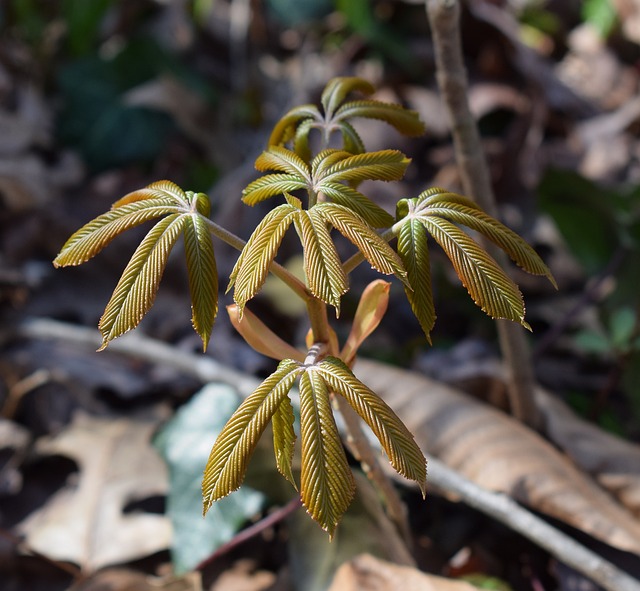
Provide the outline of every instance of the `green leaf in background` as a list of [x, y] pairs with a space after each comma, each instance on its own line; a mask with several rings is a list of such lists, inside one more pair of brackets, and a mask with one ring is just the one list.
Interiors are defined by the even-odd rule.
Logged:
[[99, 26], [109, 7], [113, 4], [113, 0], [93, 0], [89, 2], [85, 0], [65, 0], [62, 4], [62, 8], [67, 29], [67, 43], [72, 53], [76, 55], [84, 54], [91, 50], [97, 44], [99, 35]]
[[539, 205], [542, 210], [551, 216], [571, 252], [587, 273], [592, 274], [601, 270], [610, 260], [620, 243], [621, 232], [614, 213], [619, 201], [619, 196], [614, 194], [571, 171], [551, 170], [543, 178], [538, 188]]
[[223, 544], [233, 538], [243, 524], [259, 511], [264, 502], [264, 495], [246, 486], [229, 497], [220, 500], [211, 507], [207, 516], [203, 519], [201, 509], [202, 496], [201, 485], [203, 468], [207, 461], [213, 442], [225, 423], [236, 409], [241, 399], [232, 387], [220, 384], [208, 384], [178, 411], [173, 418], [156, 437], [154, 443], [169, 467], [170, 477], [170, 489], [167, 501], [167, 513], [175, 530], [171, 550], [173, 563], [177, 574], [188, 572]]
[[611, 33], [617, 22], [618, 16], [614, 5], [611, 0], [583, 0], [581, 10], [583, 19], [594, 27], [604, 39]]

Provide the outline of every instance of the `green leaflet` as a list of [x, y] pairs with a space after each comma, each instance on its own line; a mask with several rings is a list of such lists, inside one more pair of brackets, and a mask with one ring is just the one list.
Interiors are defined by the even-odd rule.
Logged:
[[152, 219], [163, 217], [149, 232], [132, 256], [106, 307], [98, 325], [103, 337], [102, 349], [114, 338], [135, 327], [152, 306], [169, 255], [180, 233], [184, 231], [192, 306], [192, 323], [206, 350], [217, 311], [217, 273], [212, 242], [205, 220], [210, 211], [210, 201], [204, 193], [185, 192], [171, 181], [159, 181], [126, 195], [114, 203], [111, 209], [83, 226], [69, 238], [54, 261], [55, 267], [81, 264], [93, 257], [121, 233]]
[[274, 170], [291, 175], [306, 181], [308, 185], [312, 181], [308, 164], [297, 154], [285, 148], [277, 146], [271, 146], [266, 150], [256, 159], [255, 166], [258, 171]]
[[259, 178], [248, 185], [243, 191], [242, 201], [246, 204], [252, 206], [271, 197], [304, 188], [308, 188], [308, 183], [304, 178], [291, 174], [270, 174]]
[[327, 83], [321, 97], [322, 114], [315, 105], [305, 105], [292, 109], [282, 117], [275, 127], [269, 139], [269, 146], [282, 146], [293, 140], [295, 152], [306, 160], [310, 157], [308, 145], [308, 134], [311, 128], [316, 127], [324, 129], [328, 135], [334, 130], [339, 132], [343, 139], [343, 149], [353, 154], [364, 153], [366, 148], [350, 122], [351, 118], [362, 117], [383, 121], [393, 126], [401, 133], [413, 136], [423, 134], [425, 129], [416, 112], [406, 109], [399, 105], [384, 103], [373, 100], [360, 100], [344, 102], [348, 95], [354, 91], [368, 96], [376, 90], [368, 81], [355, 77], [337, 77]]
[[375, 90], [374, 86], [366, 80], [355, 77], [337, 77], [330, 80], [326, 85], [321, 97], [321, 103], [327, 116], [332, 116], [349, 93], [356, 91], [366, 95], [372, 94]]
[[294, 430], [294, 424], [295, 418], [292, 404], [289, 398], [285, 397], [280, 404], [273, 415], [272, 421], [273, 441], [277, 470], [297, 489], [292, 469], [292, 465], [295, 442], [296, 438]]
[[408, 285], [407, 277], [400, 258], [392, 248], [377, 234], [372, 230], [360, 216], [348, 208], [338, 204], [330, 203], [323, 203], [315, 206], [314, 211], [334, 227], [355, 245], [374, 268], [385, 275], [394, 274], [406, 285]]
[[167, 180], [161, 180], [150, 184], [146, 187], [129, 193], [114, 203], [111, 208], [116, 208], [131, 203], [148, 199], [162, 198], [177, 205], [188, 205], [189, 201], [187, 195], [179, 186], [172, 182]]
[[516, 264], [526, 271], [532, 274], [546, 276], [553, 285], [557, 288], [556, 282], [547, 266], [528, 243], [517, 234], [501, 223], [480, 210], [472, 209], [465, 204], [447, 202], [430, 208], [426, 211], [428, 216], [438, 216], [466, 226], [482, 234], [503, 250]]
[[318, 121], [322, 121], [322, 116], [315, 105], [302, 105], [291, 109], [280, 119], [274, 127], [268, 141], [268, 146], [283, 145], [291, 139], [295, 133], [296, 126], [305, 120]]
[[321, 154], [327, 154], [335, 158], [327, 163], [327, 159], [314, 160], [314, 178], [320, 182], [316, 184], [317, 190], [321, 190], [322, 182], [338, 181], [359, 183], [364, 180], [381, 180], [385, 181], [398, 180], [402, 178], [410, 161], [402, 152], [395, 150], [384, 150], [354, 155], [344, 152], [325, 151]]
[[203, 218], [198, 214], [186, 215], [184, 227], [185, 251], [191, 298], [192, 314], [192, 324], [197, 334], [201, 337], [203, 344], [203, 349], [206, 350], [218, 309], [218, 275], [211, 236]]
[[366, 149], [360, 136], [352, 125], [346, 121], [341, 121], [340, 126], [340, 130], [343, 140], [344, 149], [353, 154], [364, 153]]
[[414, 218], [409, 220], [402, 225], [398, 233], [397, 251], [407, 272], [407, 276], [412, 289], [405, 288], [405, 292], [413, 312], [421, 326], [429, 343], [431, 343], [430, 333], [435, 323], [436, 317], [432, 292], [429, 254], [428, 249], [428, 238], [426, 230], [420, 221]]
[[272, 417], [288, 394], [298, 375], [303, 369], [300, 364], [292, 360], [283, 360], [278, 367], [249, 397], [245, 399], [221, 431], [213, 446], [206, 466], [202, 485], [203, 497], [203, 514], [207, 512], [213, 502], [239, 488], [244, 478], [249, 461], [259, 439]]
[[63, 246], [53, 263], [55, 267], [74, 266], [86, 262], [98, 253], [118, 235], [127, 230], [152, 219], [166, 215], [178, 213], [181, 209], [164, 198], [156, 198], [115, 208], [99, 216], [75, 232]]
[[103, 338], [103, 343], [99, 350], [104, 349], [110, 341], [138, 325], [140, 321], [152, 306], [169, 254], [185, 224], [185, 217], [181, 214], [172, 214], [159, 221], [149, 232], [137, 248], [125, 269], [105, 309], [98, 326]]
[[516, 284], [508, 277], [491, 256], [466, 234], [451, 222], [441, 218], [427, 216], [420, 219], [430, 233], [443, 249], [452, 263], [456, 272], [476, 304], [492, 318], [503, 318], [517, 321], [525, 327], [531, 329], [524, 319], [525, 313], [523, 298]]
[[300, 210], [295, 220], [296, 228], [303, 246], [304, 258], [304, 268], [309, 288], [314, 295], [326, 303], [336, 308], [336, 313], [339, 314], [341, 296], [348, 291], [348, 280], [344, 271], [335, 246], [332, 240], [325, 220], [315, 213], [315, 207], [309, 211]]
[[394, 222], [393, 216], [355, 189], [341, 183], [323, 182], [321, 186], [322, 192], [326, 197], [330, 198], [333, 202], [344, 206], [350, 209], [359, 215], [373, 228], [383, 228], [390, 227]]
[[287, 203], [277, 207], [267, 214], [256, 228], [240, 254], [232, 272], [227, 290], [234, 286], [234, 300], [239, 308], [241, 313], [247, 301], [253, 298], [263, 285], [272, 262], [276, 254], [283, 237], [293, 220], [300, 210], [291, 204]]
[[396, 471], [407, 478], [416, 481], [425, 495], [426, 487], [426, 461], [413, 436], [389, 406], [376, 394], [359, 381], [347, 366], [339, 358], [328, 356], [311, 370], [318, 373], [332, 391], [344, 397], [360, 416], [369, 426], [380, 442]]
[[409, 136], [418, 136], [425, 133], [425, 126], [419, 118], [417, 112], [406, 109], [400, 105], [393, 104], [370, 100], [361, 100], [357, 101], [352, 101], [341, 106], [335, 113], [335, 119], [340, 121], [360, 117], [374, 119], [386, 122], [403, 134]]
[[341, 517], [352, 501], [355, 491], [355, 484], [335, 421], [332, 410], [328, 389], [321, 376], [314, 368], [309, 368], [300, 378], [300, 413], [302, 458], [300, 491], [303, 503], [311, 516], [332, 536]]

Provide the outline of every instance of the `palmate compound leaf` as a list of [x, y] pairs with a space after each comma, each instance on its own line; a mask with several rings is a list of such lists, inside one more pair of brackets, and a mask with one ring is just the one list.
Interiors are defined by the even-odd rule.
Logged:
[[212, 239], [204, 219], [198, 213], [185, 216], [184, 230], [185, 250], [191, 299], [193, 328], [203, 341], [203, 350], [206, 350], [218, 309], [218, 277]]
[[356, 246], [373, 268], [384, 274], [393, 274], [401, 280], [403, 284], [408, 285], [407, 275], [401, 260], [395, 251], [374, 231], [367, 224], [363, 218], [345, 206], [333, 203], [320, 203], [313, 207], [314, 214], [320, 216], [335, 228]]
[[301, 475], [300, 490], [303, 503], [314, 520], [332, 536], [341, 517], [352, 501], [355, 491], [355, 481], [351, 472], [333, 414], [328, 390], [321, 374], [310, 367], [300, 378]]
[[412, 289], [405, 288], [405, 292], [413, 312], [420, 324], [428, 341], [431, 343], [430, 333], [435, 323], [436, 316], [432, 292], [429, 254], [428, 249], [428, 238], [426, 230], [420, 221], [416, 219], [410, 219], [400, 227], [397, 237], [397, 250], [407, 272], [407, 276]]
[[522, 296], [516, 284], [511, 280], [490, 255], [456, 225], [443, 218], [426, 216], [419, 219], [428, 231], [441, 246], [451, 261], [458, 276], [474, 301], [483, 311], [493, 318], [501, 318], [515, 321], [530, 329], [525, 319], [525, 309]]
[[309, 210], [300, 210], [295, 219], [295, 226], [303, 246], [304, 258], [304, 268], [309, 288], [314, 295], [326, 303], [336, 308], [336, 314], [339, 314], [341, 296], [348, 291], [348, 280], [343, 268], [335, 246], [332, 240], [326, 221], [316, 213], [316, 207]]
[[532, 274], [546, 276], [557, 289], [557, 285], [550, 271], [531, 246], [517, 234], [497, 220], [484, 212], [471, 200], [463, 196], [445, 192], [439, 189], [443, 193], [430, 195], [421, 200], [422, 194], [418, 199], [415, 211], [416, 215], [424, 215], [445, 218], [458, 224], [466, 226], [482, 234], [503, 250], [519, 267]]
[[137, 248], [125, 269], [107, 305], [98, 325], [103, 341], [99, 350], [104, 349], [110, 341], [138, 325], [153, 304], [162, 275], [171, 250], [184, 227], [187, 217], [183, 214], [177, 213], [165, 217], [152, 228]]
[[413, 436], [394, 412], [381, 398], [359, 381], [350, 369], [338, 358], [330, 356], [308, 370], [318, 373], [331, 391], [344, 397], [352, 407], [368, 425], [379, 440], [394, 468], [398, 473], [418, 484], [424, 495], [426, 490], [426, 459], [415, 441]]
[[232, 271], [227, 292], [234, 286], [234, 300], [238, 307], [241, 315], [247, 301], [253, 298], [258, 292], [266, 279], [271, 264], [276, 254], [285, 233], [301, 209], [288, 202], [277, 207], [267, 214], [256, 228], [241, 252]]
[[[202, 486], [203, 496], [203, 514], [207, 512], [213, 502], [227, 495], [240, 487], [243, 481], [249, 461], [264, 430], [287, 396], [297, 377], [304, 369], [301, 364], [292, 360], [284, 360], [279, 365], [275, 372], [268, 377], [249, 397], [245, 399], [223, 428], [215, 442], [206, 465]], [[280, 451], [289, 452], [286, 448], [281, 447]], [[291, 436], [285, 434], [284, 439]]]

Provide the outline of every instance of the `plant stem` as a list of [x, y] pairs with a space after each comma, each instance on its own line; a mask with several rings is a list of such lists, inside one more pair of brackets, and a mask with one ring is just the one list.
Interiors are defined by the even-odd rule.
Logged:
[[[495, 200], [477, 126], [469, 107], [467, 77], [462, 55], [459, 22], [460, 16], [460, 6], [458, 0], [425, 0], [427, 14], [431, 27], [435, 51], [438, 84], [449, 115], [456, 156], [465, 193], [476, 201], [490, 215], [497, 218]], [[525, 335], [520, 326], [509, 321], [499, 319], [497, 326], [501, 349], [507, 370], [511, 411], [514, 416], [532, 428], [537, 429], [541, 426], [541, 416], [534, 401], [534, 377], [529, 348]], [[507, 261], [502, 252], [490, 247], [491, 253], [504, 268]]]
[[[270, 272], [279, 278], [292, 289], [292, 291], [304, 301], [308, 303], [316, 299], [303, 282], [278, 263], [273, 261], [270, 267]], [[247, 242], [209, 219], [205, 219], [212, 234], [237, 250], [241, 252]]]

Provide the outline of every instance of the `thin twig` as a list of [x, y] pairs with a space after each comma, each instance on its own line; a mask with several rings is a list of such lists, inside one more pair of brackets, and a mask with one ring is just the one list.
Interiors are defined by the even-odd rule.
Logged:
[[[543, 521], [504, 495], [487, 491], [456, 473], [436, 458], [428, 456], [429, 466], [429, 482], [432, 487], [457, 494], [465, 503], [498, 520], [545, 549], [558, 560], [574, 568], [610, 591], [640, 591], [640, 583], [607, 561], [599, 557], [574, 540]], [[133, 332], [109, 344], [110, 351], [128, 354], [136, 358], [174, 368], [204, 382], [217, 381], [231, 384], [246, 398], [259, 384], [257, 379], [221, 365], [211, 358], [177, 350], [173, 347]], [[38, 339], [59, 339], [95, 348], [101, 344], [101, 338], [97, 331], [47, 319], [30, 319], [18, 327], [17, 336]]]
[[[438, 84], [449, 116], [456, 157], [465, 193], [476, 201], [489, 214], [496, 218], [496, 206], [488, 169], [477, 126], [469, 107], [467, 77], [462, 55], [459, 23], [460, 17], [460, 6], [458, 0], [425, 0], [427, 14], [429, 19], [434, 43]], [[521, 327], [511, 321], [499, 320], [497, 326], [502, 353], [507, 369], [511, 410], [514, 416], [532, 428], [537, 429], [541, 426], [541, 414], [535, 404], [534, 387], [535, 383], [528, 343]], [[503, 267], [507, 261], [503, 253], [491, 248], [491, 253]]]
[[284, 506], [270, 513], [269, 515], [241, 531], [228, 542], [222, 545], [218, 548], [208, 557], [199, 563], [194, 569], [198, 571], [201, 571], [217, 559], [226, 554], [241, 544], [254, 537], [283, 520], [291, 514], [301, 507], [301, 501], [299, 497], [295, 497], [288, 503]]
[[431, 485], [447, 492], [457, 494], [464, 503], [499, 521], [546, 550], [558, 560], [580, 572], [609, 591], [640, 591], [640, 582], [615, 566], [525, 509], [508, 496], [486, 490], [465, 478], [448, 467], [436, 458], [427, 456], [429, 464], [429, 480]]

